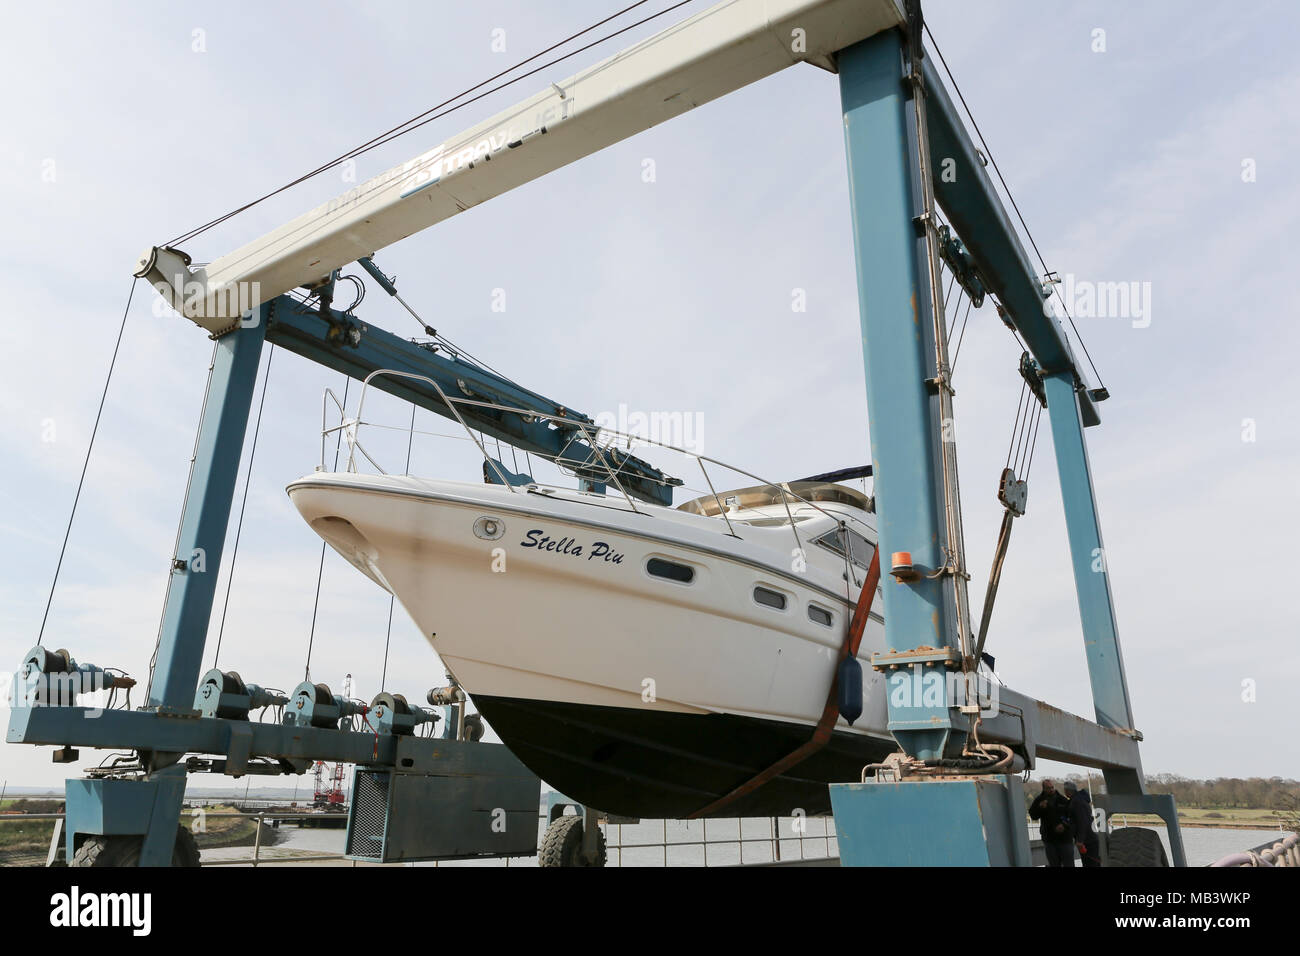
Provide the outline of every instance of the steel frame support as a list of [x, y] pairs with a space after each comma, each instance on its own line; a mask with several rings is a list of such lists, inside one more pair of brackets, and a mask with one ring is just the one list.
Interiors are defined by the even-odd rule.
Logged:
[[[379, 330], [368, 329], [341, 313], [331, 312], [329, 321], [286, 296], [260, 306], [217, 340], [166, 601], [156, 663], [144, 710], [104, 710], [75, 706], [21, 706], [13, 709], [7, 735], [9, 742], [124, 748], [138, 751], [148, 774], [142, 779], [70, 779], [66, 784], [67, 820], [63, 836], [66, 855], [71, 860], [82, 836], [142, 837], [140, 866], [170, 866], [181, 816], [187, 769], [176, 761], [186, 753], [222, 755], [211, 768], [233, 775], [305, 766], [313, 759], [329, 759], [380, 768], [396, 766], [402, 746], [439, 761], [463, 745], [338, 730], [200, 717], [192, 708], [200, 671], [263, 346], [269, 341], [360, 378], [377, 368], [410, 366], [441, 377], [449, 390], [465, 379], [484, 389], [509, 390], [520, 405], [531, 405], [531, 395], [507, 382]], [[379, 386], [434, 410], [446, 411], [435, 390], [419, 385], [404, 387], [387, 379]], [[493, 745], [474, 744], [471, 752], [487, 757]], [[340, 327], [358, 334], [331, 337], [330, 331]], [[514, 427], [531, 427], [520, 417]]]
[[[1177, 867], [1188, 866], [1182, 838], [1175, 798], [1168, 794], [1152, 794], [1141, 792], [1112, 793], [1099, 797], [1098, 804], [1110, 818], [1117, 813], [1139, 813], [1156, 814], [1164, 821], [1173, 859], [1173, 865]], [[1112, 787], [1108, 775], [1107, 780], [1108, 791]]]
[[[911, 552], [915, 575], [884, 586], [886, 644], [895, 660], [920, 660], [927, 674], [941, 674], [945, 649], [960, 649], [960, 613], [942, 569], [955, 556], [944, 553], [952, 520], [944, 510], [943, 442], [948, 432], [941, 401], [947, 371], [936, 342], [929, 242], [922, 147], [930, 164], [945, 156], [957, 164], [958, 176], [934, 188], [979, 269], [981, 281], [1004, 301], [1006, 319], [1023, 334], [1043, 372], [1098, 728], [1092, 733], [1057, 719], [1055, 710], [1028, 698], [1014, 718], [1031, 761], [1035, 748], [1030, 725], [1051, 724], [1044, 754], [1102, 766], [1111, 800], [1128, 811], [1157, 812], [1167, 821], [1175, 865], [1186, 865], [1173, 800], [1145, 792], [1113, 606], [1083, 429], [1100, 421], [1059, 323], [1042, 308], [1043, 292], [948, 97], [928, 65], [911, 65], [905, 34], [890, 29], [837, 53], [844, 121], [880, 546], [882, 553]], [[947, 700], [895, 694], [893, 679], [888, 685], [889, 729], [905, 753], [923, 759], [940, 756], [964, 734]], [[914, 69], [922, 74], [936, 109], [933, 139], [919, 126], [908, 73]], [[1010, 720], [993, 721], [1008, 739], [1014, 739]], [[1126, 748], [1115, 734], [1134, 743]]]
[[[840, 79], [881, 550], [911, 552], [913, 574], [900, 574], [884, 588], [888, 655], [938, 677], [970, 651], [954, 454], [948, 442], [952, 416], [932, 208], [937, 197], [964, 244], [982, 285], [999, 298], [1004, 320], [1020, 332], [1043, 371], [1097, 720], [1095, 725], [1027, 699], [1011, 719], [995, 718], [987, 728], [991, 739], [1022, 740], [1031, 761], [1038, 732], [1043, 755], [1102, 766], [1114, 809], [1157, 812], [1167, 821], [1176, 863], [1185, 863], [1173, 799], [1145, 793], [1088, 460], [1082, 429], [1100, 421], [1060, 324], [1042, 309], [1043, 287], [949, 98], [920, 52], [918, 4], [908, 3], [912, 45], [897, 28], [877, 33], [834, 54]], [[268, 341], [358, 378], [381, 368], [410, 369], [480, 398], [546, 404], [576, 421], [561, 437], [526, 417], [465, 413], [480, 428], [552, 457], [582, 443], [570, 441], [591, 422], [483, 369], [357, 322], [350, 314], [311, 308], [281, 294], [226, 330], [216, 311], [198, 324], [220, 330], [144, 712], [110, 712], [92, 722], [82, 707], [12, 714], [8, 737], [13, 743], [95, 742], [138, 749], [149, 773], [148, 779], [68, 781], [68, 856], [79, 833], [144, 835], [141, 865], [167, 865], [179, 820], [186, 770], [175, 761], [186, 752], [224, 753], [227, 773], [249, 772], [251, 757], [274, 756], [288, 765], [329, 752], [388, 765], [388, 749], [367, 736], [316, 728], [265, 727], [196, 717], [191, 707], [200, 669], [262, 347]], [[890, 696], [888, 727], [908, 755], [926, 760], [954, 752], [965, 739], [964, 723], [945, 695]], [[181, 253], [155, 248], [141, 260], [141, 272], [170, 298], [192, 275]], [[469, 169], [510, 171], [508, 152], [523, 144], [503, 135], [497, 163], [462, 162], [412, 189], [394, 179], [392, 206]], [[631, 494], [669, 504], [674, 481], [636, 458], [628, 460]], [[730, 76], [693, 97], [663, 97], [657, 86], [642, 84], [657, 104], [676, 102], [661, 119], [757, 78], [715, 69], [708, 76]], [[440, 390], [406, 379], [376, 381], [376, 387], [437, 412], [448, 411]], [[906, 783], [979, 814], [988, 778], [965, 788]], [[498, 193], [590, 151], [588, 143], [500, 181]], [[785, 49], [754, 61], [754, 50], [733, 36], [727, 46], [753, 70], [784, 68]], [[279, 282], [287, 254], [266, 254], [264, 266]], [[957, 175], [932, 183], [928, 169], [948, 161]], [[891, 2], [866, 19], [893, 24], [897, 11]], [[809, 2], [807, 6], [833, 22], [839, 7]], [[393, 285], [364, 258], [361, 264], [393, 295]], [[603, 489], [577, 462], [584, 491]], [[622, 90], [605, 104], [628, 116]], [[468, 207], [457, 198], [443, 210], [447, 216]], [[351, 231], [336, 229], [344, 245], [357, 243]], [[395, 220], [389, 229], [394, 237], [411, 232]], [[685, 70], [701, 58], [691, 47]], [[264, 241], [273, 245], [289, 225]]]
[[269, 314], [269, 306], [260, 306], [244, 321], [218, 339], [200, 427], [191, 483], [183, 507], [180, 534], [164, 611], [157, 660], [148, 692], [148, 707], [187, 712], [191, 710], [198, 681], [241, 456]]
[[[1100, 726], [1113, 729], [1138, 741], [1128, 688], [1084, 432], [1084, 421], [1076, 375], [1071, 371], [1060, 371], [1043, 375], [1083, 634], [1096, 720]], [[1158, 813], [1165, 821], [1175, 866], [1187, 865], [1173, 797], [1147, 793], [1140, 762], [1129, 768], [1103, 767], [1111, 811]]]
[[979, 777], [885, 780], [830, 785], [841, 866], [999, 867], [1032, 865], [1022, 781], [1018, 775], [989, 775]]
[[[936, 376], [934, 326], [924, 228], [916, 223], [923, 206], [912, 103], [904, 83], [904, 46], [901, 34], [891, 29], [840, 51], [838, 61], [850, 191], [880, 549], [885, 555], [910, 551], [917, 576], [909, 581], [895, 579], [883, 587], [887, 647], [893, 652], [955, 647], [956, 623], [944, 580], [935, 573], [947, 563], [942, 547], [948, 539], [944, 512], [940, 441], [944, 432], [937, 393], [926, 386]], [[899, 706], [891, 693], [888, 728], [910, 755], [926, 759], [941, 756], [951, 743], [954, 727], [946, 697], [936, 704], [912, 694]], [[921, 665], [925, 674], [943, 677], [944, 663], [929, 660]]]
[[256, 757], [305, 766], [316, 760], [384, 766], [394, 764], [397, 736], [386, 734], [348, 732], [335, 729], [197, 716], [182, 719], [148, 711], [105, 710], [76, 707], [14, 707], [8, 732], [8, 742], [41, 745], [70, 745], [101, 749], [133, 750], [149, 753], [187, 753], [213, 755], [224, 758], [223, 771], [235, 777], [254, 771], [250, 762]]
[[453, 134], [434, 148], [349, 190], [345, 194], [190, 273], [173, 250], [150, 248], [138, 259], [137, 268], [183, 314], [210, 330], [237, 316], [231, 289], [250, 290], [257, 302], [321, 280], [336, 269], [613, 144], [803, 61], [827, 66], [832, 52], [902, 20], [897, 0], [723, 0], [566, 78], [549, 77], [544, 89], [471, 128]]
[[78, 835], [129, 836], [145, 835], [139, 861], [141, 867], [170, 866], [180, 819], [186, 775], [183, 767], [173, 766], [154, 774], [147, 780], [103, 779], [69, 779], [65, 786], [67, 810], [64, 831], [66, 860], [71, 862], [76, 853]]
[[[240, 460], [270, 309], [262, 305], [218, 339], [197, 442], [191, 482], [187, 492], [159, 638], [157, 660], [149, 688], [147, 706], [155, 723], [175, 715], [190, 715], [200, 671]], [[140, 748], [150, 774], [143, 780], [69, 780], [65, 789], [68, 822], [65, 835], [67, 859], [74, 857], [78, 835], [142, 835], [140, 866], [167, 866], [171, 863], [185, 790], [186, 769], [174, 763], [186, 750], [169, 751], [151, 734], [150, 746]], [[38, 714], [71, 717], [82, 708], [55, 708]]]
[[1096, 505], [1074, 376], [1066, 371], [1043, 375], [1077, 594], [1097, 723], [1132, 734], [1134, 725]]

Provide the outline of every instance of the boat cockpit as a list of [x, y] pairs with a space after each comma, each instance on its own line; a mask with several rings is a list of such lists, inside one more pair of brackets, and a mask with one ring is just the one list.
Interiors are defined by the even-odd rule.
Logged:
[[831, 482], [807, 481], [793, 481], [780, 484], [765, 484], [698, 497], [677, 506], [677, 510], [708, 517], [720, 516], [725, 507], [729, 512], [763, 508], [774, 505], [787, 505], [793, 508], [805, 502], [841, 504], [874, 514], [874, 502], [871, 496], [855, 489]]

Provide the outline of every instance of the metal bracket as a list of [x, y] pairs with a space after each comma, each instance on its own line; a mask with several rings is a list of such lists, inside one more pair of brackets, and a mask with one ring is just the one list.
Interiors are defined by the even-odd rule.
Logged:
[[925, 379], [924, 384], [927, 390], [931, 394], [938, 394], [941, 388], [947, 392], [951, 397], [957, 394], [947, 374], [941, 373], [934, 377]]
[[252, 731], [248, 724], [237, 721], [230, 721], [230, 739], [225, 770], [228, 775], [236, 777], [244, 775], [247, 769], [248, 761], [252, 751], [253, 741]]
[[911, 650], [879, 652], [872, 653], [871, 667], [877, 671], [894, 670], [915, 664], [940, 663], [948, 667], [960, 667], [962, 658], [955, 648], [936, 648], [928, 646], [922, 646]]
[[1040, 368], [1027, 350], [1021, 356], [1018, 371], [1035, 397], [1043, 408], [1047, 408], [1047, 401]]

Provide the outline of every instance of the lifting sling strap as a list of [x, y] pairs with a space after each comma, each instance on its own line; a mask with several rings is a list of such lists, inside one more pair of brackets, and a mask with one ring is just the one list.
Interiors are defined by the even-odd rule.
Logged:
[[754, 791], [775, 777], [783, 773], [818, 751], [830, 740], [838, 714], [838, 679], [840, 663], [851, 655], [856, 657], [880, 579], [880, 559], [878, 546], [871, 561], [858, 603], [838, 656], [825, 706], [811, 739], [792, 752], [720, 798], [689, 815], [686, 819], [694, 819], [712, 814]]

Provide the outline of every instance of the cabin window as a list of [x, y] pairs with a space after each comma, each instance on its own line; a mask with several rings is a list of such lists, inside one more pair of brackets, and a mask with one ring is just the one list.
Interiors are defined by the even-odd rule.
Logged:
[[[784, 516], [760, 518], [735, 522], [752, 527], [770, 528], [791, 526], [791, 518]], [[812, 516], [793, 516], [793, 522], [796, 524], [808, 520]]]
[[646, 568], [650, 575], [682, 583], [688, 584], [692, 582], [695, 574], [694, 568], [683, 564], [658, 558], [650, 558], [647, 563]]
[[851, 560], [864, 570], [868, 569], [875, 549], [873, 545], [859, 533], [849, 529], [835, 529], [823, 535], [816, 540], [818, 544], [841, 556], [845, 556], [845, 539], [848, 542]]
[[876, 548], [863, 537], [853, 532], [849, 532], [851, 537], [852, 560], [864, 569], [869, 569]]
[[756, 586], [753, 593], [755, 601], [761, 605], [778, 610], [785, 610], [787, 602], [786, 597], [783, 593], [767, 588], [760, 586]]
[[831, 612], [817, 605], [811, 604], [808, 607], [808, 615], [810, 620], [814, 622], [828, 627], [832, 625], [833, 619]]

